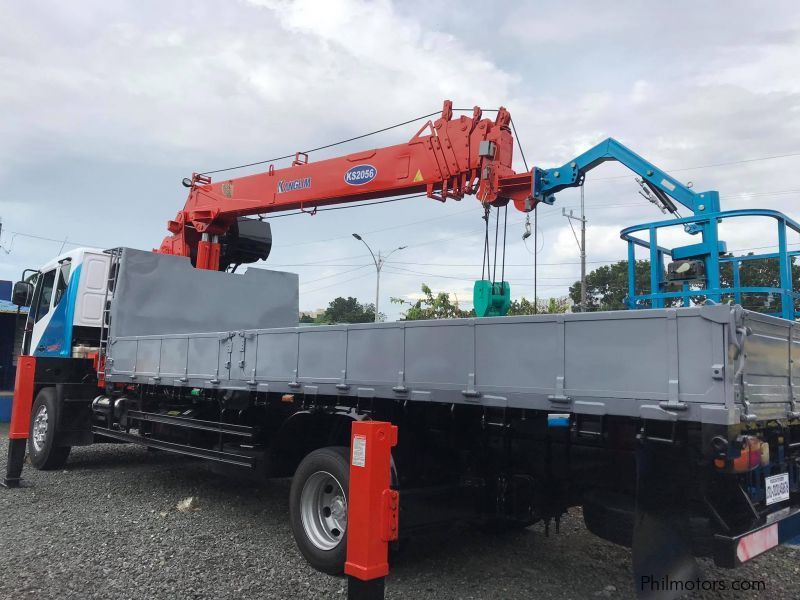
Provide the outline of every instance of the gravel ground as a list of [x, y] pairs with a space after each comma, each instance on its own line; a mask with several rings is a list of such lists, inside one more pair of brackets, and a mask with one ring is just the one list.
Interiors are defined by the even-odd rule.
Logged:
[[[210, 473], [202, 462], [130, 446], [106, 444], [74, 449], [65, 470], [41, 473], [27, 466], [24, 476], [30, 486], [14, 491], [0, 489], [0, 598], [73, 599], [195, 599], [346, 598], [346, 580], [322, 575], [309, 568], [295, 547], [288, 523], [288, 481], [256, 486]], [[393, 558], [386, 599], [438, 599], [631, 598], [630, 551], [595, 538], [585, 529], [579, 511], [572, 511], [562, 523], [561, 533], [545, 537], [541, 524], [506, 535], [486, 536], [465, 527], [413, 539]], [[784, 546], [735, 571], [725, 571], [704, 562], [705, 579], [765, 581], [767, 593], [721, 592], [692, 596], [700, 598], [743, 598], [800, 599], [800, 548]], [[191, 495], [197, 499], [197, 511], [179, 512], [175, 504]], [[5, 469], [7, 426], [0, 424], [0, 468]]]

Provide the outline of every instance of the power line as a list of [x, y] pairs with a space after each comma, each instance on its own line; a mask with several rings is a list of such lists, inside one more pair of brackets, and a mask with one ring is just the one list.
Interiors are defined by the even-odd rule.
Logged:
[[[466, 282], [474, 282], [474, 277], [457, 277], [451, 276], [446, 278], [448, 279]], [[537, 286], [542, 289], [556, 289], [568, 287], [563, 284], [550, 284], [552, 285]], [[393, 275], [411, 277], [417, 277], [420, 276], [414, 273], [392, 272]], [[521, 284], [515, 283], [511, 285], [517, 287], [532, 288], [535, 284]], [[433, 276], [436, 278], [443, 278], [441, 277]]]
[[[474, 209], [468, 209], [456, 212], [449, 215], [444, 215], [405, 223], [367, 231], [362, 232], [365, 234], [369, 234], [387, 231], [438, 220], [449, 218], [470, 212]], [[282, 248], [309, 245], [330, 241], [349, 238], [349, 234], [324, 239], [285, 245], [281, 246]], [[419, 194], [398, 198], [397, 200], [426, 196], [426, 194]], [[369, 206], [367, 205], [359, 205], [362, 206]], [[301, 214], [299, 213], [291, 213], [294, 214]]]
[[734, 165], [769, 160], [800, 156], [800, 152], [795, 152], [791, 153], [745, 159], [734, 161], [729, 161], [698, 166], [675, 169], [671, 169], [672, 172], [677, 172], [717, 167]]
[[[423, 266], [457, 267], [474, 267], [481, 265], [477, 263], [426, 263], [418, 262], [410, 263], [399, 261], [391, 261], [386, 264], [409, 264]], [[566, 261], [562, 262], [539, 263], [540, 265], [551, 266], [574, 265], [580, 265], [579, 261]], [[598, 260], [594, 261], [587, 261], [587, 264], [605, 264], [611, 261], [608, 260]], [[508, 264], [505, 266], [515, 266], [520, 267], [525, 266], [529, 267], [531, 265], [526, 263], [521, 264]]]
[[[587, 210], [604, 210], [620, 208], [641, 207], [650, 206], [642, 201], [632, 203], [617, 203], [613, 204], [587, 203]], [[761, 196], [769, 196], [796, 193], [800, 193], [800, 190], [779, 190], [771, 192], [763, 192], [743, 193], [739, 195], [721, 197], [722, 200], [737, 198], [743, 198]], [[377, 233], [414, 225], [452, 217], [452, 215], [440, 216], [382, 228], [365, 232], [366, 233]], [[348, 234], [324, 239], [280, 246], [283, 248], [310, 245], [349, 238]], [[452, 236], [408, 245], [414, 247], [454, 239], [466, 234], [460, 234]], [[472, 211], [472, 209], [456, 212], [455, 215], [465, 214]], [[540, 218], [551, 218], [556, 213], [547, 213]], [[562, 208], [577, 208], [581, 205], [563, 205]], [[484, 229], [471, 229], [470, 232], [482, 232]], [[521, 223], [524, 221], [516, 221], [511, 225]], [[399, 198], [401, 199], [410, 198], [415, 196]], [[425, 196], [424, 193], [417, 196]], [[301, 214], [298, 212], [291, 215]]]
[[[464, 277], [423, 272], [401, 267], [394, 266], [390, 268], [399, 270], [406, 273], [423, 276], [427, 276], [441, 278], [465, 280]], [[558, 281], [575, 281], [576, 277], [540, 277], [539, 279]], [[515, 281], [533, 281], [533, 278], [515, 278]], [[531, 265], [520, 265], [528, 267]]]
[[[675, 172], [753, 162], [800, 156], [800, 152], [754, 158], [676, 169], [670, 171]], [[369, 206], [394, 202], [406, 199], [426, 196], [426, 194], [415, 194], [400, 197], [343, 206], [318, 208], [317, 212]], [[745, 199], [752, 197], [764, 197], [800, 193], [800, 189], [790, 189], [765, 192], [744, 192], [739, 194], [722, 196], [723, 200], [736, 198]], [[596, 210], [638, 206], [646, 206], [643, 202], [631, 203], [603, 204], [590, 203], [591, 210]], [[431, 218], [369, 231], [365, 233], [375, 233], [451, 217], [453, 215]], [[62, 244], [64, 240], [29, 233], [14, 231], [8, 231], [13, 236], [25, 237]], [[289, 244], [281, 247], [293, 247], [343, 239], [349, 236], [339, 236], [296, 244]], [[593, 178], [593, 181], [600, 181], [627, 178], [631, 175], [623, 175], [614, 177], [598, 178]], [[80, 242], [66, 242], [70, 246], [104, 246], [101, 244], [92, 244]], [[303, 214], [301, 210], [290, 213], [268, 217], [272, 219]], [[242, 165], [205, 173], [210, 173], [239, 168], [250, 165]], [[527, 163], [517, 137], [517, 144], [527, 169]], [[441, 240], [436, 240], [415, 245], [425, 245], [454, 238], [445, 238]], [[351, 141], [372, 134], [365, 134], [345, 141]], [[472, 209], [468, 209], [454, 214], [465, 214]], [[311, 152], [331, 146], [327, 145], [307, 152]], [[564, 208], [574, 208], [578, 206], [565, 205]], [[257, 163], [251, 163], [254, 165], [272, 161], [261, 161]], [[386, 129], [410, 123], [405, 122]], [[440, 113], [436, 112], [426, 116], [429, 117]], [[288, 155], [283, 158], [289, 158], [295, 155]], [[453, 109], [460, 111], [466, 111], [466, 109]], [[487, 110], [485, 112], [491, 112], [497, 109]], [[552, 215], [543, 215], [544, 218]], [[427, 118], [424, 116], [417, 119]]]
[[316, 260], [310, 263], [288, 263], [274, 264], [270, 263], [270, 266], [318, 266], [322, 267], [333, 266], [358, 266], [358, 264], [344, 264], [339, 261], [346, 261], [363, 258], [363, 255], [352, 255], [350, 256]]
[[[92, 244], [48, 237], [36, 234], [17, 231], [8, 231], [12, 235], [10, 247], [15, 236], [22, 237], [72, 246], [104, 246], [100, 244]], [[743, 192], [739, 194], [723, 196], [722, 199], [765, 197], [800, 193], [800, 189], [789, 189], [758, 192]], [[800, 156], [800, 152], [780, 155], [754, 158], [672, 170], [680, 171], [783, 158], [795, 156]], [[424, 193], [379, 201], [336, 207], [329, 207], [318, 209], [319, 211], [361, 207], [425, 196]], [[409, 248], [445, 242], [456, 238], [478, 234], [481, 230], [471, 229], [458, 234], [409, 245]], [[441, 216], [405, 223], [368, 231], [367, 233], [377, 233], [437, 220], [454, 217], [449, 214]], [[358, 257], [344, 257], [317, 261], [313, 263], [276, 264], [270, 266], [350, 266], [357, 267], [361, 265], [340, 264], [322, 265], [323, 262], [333, 262]], [[590, 204], [590, 210], [601, 210], [628, 207], [646, 206], [643, 202], [631, 203], [605, 204]], [[337, 236], [331, 238], [281, 246], [281, 248], [301, 246], [345, 238], [349, 236]], [[398, 262], [395, 264], [404, 264], [438, 266], [478, 266], [474, 265], [459, 264]], [[561, 262], [557, 263], [539, 263], [543, 266], [554, 266], [580, 264], [573, 262]], [[456, 212], [455, 215], [466, 214], [473, 209]], [[601, 264], [609, 261], [586, 261], [592, 264]], [[548, 213], [541, 218], [556, 216], [556, 213]], [[742, 249], [738, 251], [764, 248], [773, 246]], [[510, 263], [506, 266], [530, 266]], [[273, 217], [294, 215], [299, 213], [290, 213]], [[521, 220], [511, 224], [521, 224]]]
[[[800, 156], [800, 151], [791, 153], [752, 158], [704, 165], [663, 170], [669, 173], [680, 172], [733, 165], [749, 163], [762, 161]], [[604, 181], [615, 180], [629, 177], [629, 175], [622, 175], [620, 176], [614, 176], [599, 178], [593, 178], [593, 181]]]
[[[366, 266], [351, 263], [335, 264], [335, 261], [348, 260], [361, 257], [359, 256], [342, 257], [326, 259], [310, 263], [269, 263], [268, 267], [361, 267]], [[387, 265], [402, 265], [444, 267], [478, 267], [480, 263], [441, 263], [410, 261], [387, 261]], [[15, 235], [62, 244], [65, 240], [18, 232], [8, 232]], [[580, 265], [580, 261], [563, 261], [559, 262], [539, 262], [540, 266], [555, 266]], [[742, 248], [731, 250], [731, 252], [739, 252], [778, 247], [775, 245]], [[447, 241], [470, 233], [462, 233], [455, 236], [420, 243], [415, 245], [426, 245], [432, 243]], [[529, 263], [506, 263], [506, 267], [529, 267]], [[587, 264], [606, 264], [613, 261], [613, 259], [588, 261]], [[68, 245], [81, 246], [99, 246], [101, 245], [75, 242], [68, 242]], [[796, 246], [800, 243], [789, 243], [788, 246]], [[480, 230], [470, 230], [478, 234]], [[552, 216], [557, 213], [552, 213], [545, 216]], [[409, 247], [416, 246], [410, 243]]]
[[[460, 215], [472, 212], [472, 208], [451, 214], [419, 220], [368, 231], [364, 233], [377, 233], [437, 220], [448, 219], [456, 215]], [[744, 192], [736, 195], [722, 196], [721, 200], [728, 200], [736, 198], [745, 199], [752, 197], [765, 197], [800, 193], [800, 189], [791, 189], [766, 192]], [[649, 205], [643, 202], [609, 204], [597, 203], [587, 203], [587, 210], [600, 210], [616, 208], [643, 207], [649, 207]], [[53, 238], [19, 231], [7, 231], [13, 236], [30, 238], [62, 244], [64, 239]], [[365, 204], [351, 205], [344, 207], [331, 207], [318, 209], [318, 213], [325, 210], [349, 208], [355, 208], [392, 201], [425, 196], [424, 193], [411, 196], [407, 196]], [[281, 245], [280, 248], [294, 247], [348, 238], [348, 234], [309, 242]], [[67, 246], [79, 246], [104, 247], [104, 244], [68, 241]], [[439, 241], [448, 241], [464, 234], [454, 236], [411, 245], [409, 246], [425, 245]], [[285, 215], [277, 215], [269, 219], [285, 216], [293, 216], [303, 213], [298, 212]], [[279, 265], [282, 266], [311, 266], [313, 263], [305, 264]], [[568, 205], [562, 205], [562, 208], [576, 208], [580, 205]], [[556, 213], [548, 213], [541, 218], [555, 217]], [[346, 259], [326, 259], [329, 261], [342, 260]], [[521, 224], [521, 220], [511, 224]], [[477, 229], [470, 229], [470, 231], [480, 231]]]
[[[270, 268], [275, 267], [275, 268], [302, 267], [308, 268], [315, 267], [323, 268], [338, 267], [360, 267], [364, 265], [350, 264], [335, 264], [319, 265], [312, 263], [295, 263], [291, 264], [269, 264]], [[393, 263], [390, 260], [387, 265], [392, 264], [399, 265], [399, 264], [415, 266], [434, 266], [449, 267], [456, 266], [471, 267], [480, 266], [479, 264], [467, 265], [466, 264], [458, 265], [431, 263], [403, 262]], [[540, 263], [546, 266], [560, 266], [581, 264], [578, 262], [560, 262], [556, 263]], [[506, 267], [516, 268], [531, 267], [528, 263], [518, 264], [506, 263]], [[596, 263], [606, 263], [610, 261], [589, 261]], [[252, 268], [262, 268], [260, 267], [251, 267]]]
[[303, 210], [266, 217], [259, 217], [265, 220], [273, 220], [279, 218], [294, 216], [304, 214], [309, 214], [313, 215], [319, 212], [322, 212], [367, 207], [377, 205], [391, 203], [407, 199], [422, 197], [427, 197], [427, 194], [422, 193], [399, 197], [376, 201], [372, 201], [360, 204], [350, 204], [346, 205], [320, 208], [314, 207], [310, 210]]
[[349, 269], [314, 279], [300, 283], [300, 286], [307, 285], [319, 281], [323, 280], [328, 279], [359, 270], [366, 267], [371, 265], [365, 264], [354, 267], [356, 268]]
[[364, 274], [348, 279], [342, 281], [338, 281], [328, 285], [316, 288], [312, 290], [304, 290], [303, 293], [307, 294], [312, 293], [338, 285], [351, 282], [360, 279], [372, 274], [369, 272]]
[[[65, 243], [65, 239], [59, 239], [21, 232], [13, 231], [9, 231], [8, 233], [12, 234], [12, 244], [14, 237], [23, 237], [41, 240], [42, 241], [48, 241], [61, 244]], [[69, 241], [67, 241], [65, 245], [72, 246], [85, 246], [96, 247], [96, 244], [92, 244]]]

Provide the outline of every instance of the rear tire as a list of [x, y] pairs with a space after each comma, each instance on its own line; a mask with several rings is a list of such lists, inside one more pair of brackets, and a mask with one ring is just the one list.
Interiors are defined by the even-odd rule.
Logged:
[[633, 534], [635, 517], [635, 498], [629, 495], [601, 490], [596, 490], [586, 494], [583, 505], [583, 512], [584, 522], [588, 530], [599, 537], [615, 544], [629, 548], [632, 547]]
[[477, 525], [482, 531], [488, 534], [504, 534], [525, 529], [537, 523], [538, 519], [533, 518], [529, 519], [497, 518], [488, 518], [478, 522]]
[[347, 497], [349, 486], [349, 447], [328, 447], [313, 451], [302, 460], [293, 477], [290, 494], [290, 517], [293, 534], [299, 549], [311, 566], [318, 570], [331, 575], [340, 575], [343, 571], [346, 558], [347, 534]]
[[72, 447], [59, 445], [56, 433], [58, 418], [58, 407], [57, 396], [55, 388], [43, 388], [37, 395], [32, 407], [28, 443], [28, 450], [32, 466], [39, 470], [51, 470], [61, 468], [66, 462]]

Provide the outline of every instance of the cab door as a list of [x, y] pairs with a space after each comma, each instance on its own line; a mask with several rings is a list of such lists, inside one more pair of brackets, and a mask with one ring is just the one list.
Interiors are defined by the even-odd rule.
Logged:
[[40, 355], [46, 351], [46, 347], [41, 343], [41, 339], [44, 332], [52, 317], [52, 302], [53, 300], [57, 268], [53, 268], [39, 275], [37, 283], [37, 288], [34, 295], [34, 300], [30, 309], [30, 322], [32, 322], [32, 327], [30, 330], [30, 339], [29, 350], [32, 355]]
[[69, 357], [71, 352], [71, 340], [73, 319], [72, 308], [66, 298], [69, 286], [71, 269], [71, 258], [61, 259], [58, 266], [43, 272], [39, 279], [41, 284], [37, 284], [37, 290], [30, 314], [29, 325], [32, 321], [30, 350], [34, 356], [52, 356]]

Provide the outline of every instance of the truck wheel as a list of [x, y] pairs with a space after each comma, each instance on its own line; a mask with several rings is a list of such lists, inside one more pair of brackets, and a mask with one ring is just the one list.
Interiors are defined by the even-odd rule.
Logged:
[[31, 463], [36, 469], [43, 470], [58, 469], [64, 465], [72, 447], [57, 445], [56, 434], [57, 414], [57, 396], [54, 388], [44, 388], [37, 395], [32, 407], [31, 420], [28, 443], [28, 450]]
[[584, 522], [588, 530], [599, 537], [615, 544], [630, 548], [632, 544], [635, 518], [635, 498], [631, 495], [599, 490], [594, 490], [585, 495], [583, 507]]
[[302, 460], [293, 477], [290, 494], [290, 517], [294, 538], [302, 554], [315, 569], [333, 575], [342, 574], [346, 558], [347, 492], [349, 485], [349, 449], [345, 447], [328, 447], [313, 451]]
[[538, 519], [533, 518], [527, 519], [501, 518], [491, 518], [482, 520], [476, 523], [477, 527], [488, 534], [503, 534], [521, 530], [531, 526], [538, 522]]

